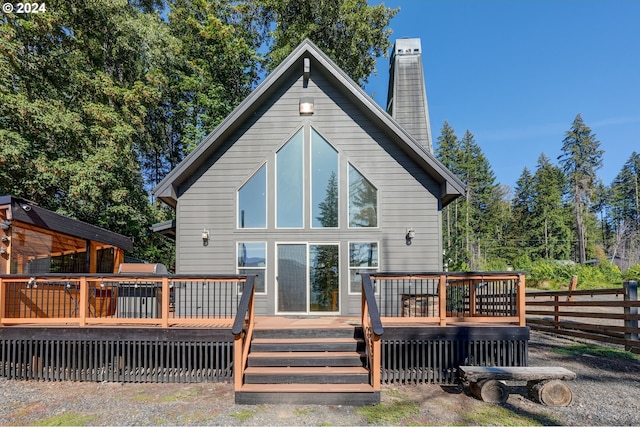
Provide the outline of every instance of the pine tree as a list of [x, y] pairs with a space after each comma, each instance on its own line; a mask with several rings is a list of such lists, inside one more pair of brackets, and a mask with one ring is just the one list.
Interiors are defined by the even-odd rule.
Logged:
[[610, 216], [615, 238], [611, 255], [615, 257], [620, 257], [624, 267], [629, 267], [640, 262], [640, 154], [634, 151], [614, 180], [611, 187], [611, 196], [609, 204]]
[[514, 196], [511, 202], [512, 222], [510, 237], [511, 244], [515, 250], [513, 258], [525, 257], [525, 259], [531, 259], [532, 254], [530, 248], [531, 234], [532, 226], [531, 226], [534, 209], [534, 201], [535, 195], [534, 190], [533, 177], [529, 169], [525, 167], [517, 181], [514, 191]]
[[536, 173], [533, 178], [533, 186], [534, 194], [532, 218], [528, 225], [533, 232], [531, 237], [534, 250], [534, 256], [547, 259], [567, 259], [570, 254], [570, 246], [571, 232], [567, 218], [567, 212], [563, 202], [566, 187], [563, 173], [559, 168], [551, 164], [549, 158], [542, 153], [538, 160]]
[[571, 198], [573, 203], [577, 244], [577, 259], [581, 264], [587, 260], [587, 229], [589, 210], [596, 183], [596, 172], [602, 165], [603, 151], [599, 149], [600, 143], [590, 129], [584, 122], [579, 113], [575, 119], [570, 130], [566, 132], [566, 136], [563, 141], [562, 154], [559, 158], [562, 169], [567, 176], [571, 187]]

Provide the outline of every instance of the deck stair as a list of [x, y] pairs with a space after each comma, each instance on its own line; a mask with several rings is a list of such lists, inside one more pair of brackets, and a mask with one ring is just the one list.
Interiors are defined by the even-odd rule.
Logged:
[[236, 394], [236, 404], [258, 404], [275, 403], [345, 405], [357, 406], [380, 403], [380, 393], [371, 387], [369, 371], [366, 366], [365, 347], [360, 328], [340, 329], [303, 329], [255, 330], [249, 354], [242, 387]]

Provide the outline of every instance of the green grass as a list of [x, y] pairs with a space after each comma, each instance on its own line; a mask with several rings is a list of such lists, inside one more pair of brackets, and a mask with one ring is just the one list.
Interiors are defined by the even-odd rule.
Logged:
[[239, 412], [231, 414], [231, 416], [235, 419], [240, 422], [244, 422], [250, 419], [254, 416], [257, 411], [254, 409], [245, 409], [247, 410], [242, 410]]
[[496, 426], [498, 425], [509, 426], [558, 425], [558, 421], [543, 415], [531, 414], [523, 414], [515, 412], [511, 409], [496, 405], [487, 404], [479, 406], [473, 410], [457, 411], [462, 415], [463, 419], [460, 425], [469, 425]]
[[605, 357], [632, 360], [640, 360], [640, 355], [625, 351], [591, 344], [577, 344], [571, 345], [553, 349], [553, 352], [560, 354], [575, 355], [589, 354], [590, 355]]
[[38, 426], [84, 426], [99, 417], [96, 415], [87, 415], [79, 414], [71, 412], [66, 413], [40, 420], [31, 425]]
[[385, 422], [395, 424], [401, 424], [403, 420], [419, 413], [420, 409], [416, 403], [407, 401], [395, 401], [388, 403], [383, 403], [378, 405], [358, 407], [356, 411], [359, 415], [365, 418], [369, 424], [379, 424]]
[[314, 412], [314, 409], [312, 408], [306, 408], [302, 407], [304, 408], [297, 408], [293, 411], [294, 415], [298, 417], [302, 417]]

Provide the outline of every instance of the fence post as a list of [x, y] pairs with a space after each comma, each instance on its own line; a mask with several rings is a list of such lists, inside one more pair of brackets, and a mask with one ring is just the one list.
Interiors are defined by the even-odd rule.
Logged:
[[[624, 297], [625, 301], [638, 301], [638, 281], [625, 281], [623, 285], [625, 290]], [[625, 328], [632, 328], [638, 331], [638, 320], [637, 319], [625, 319]], [[638, 307], [633, 307], [625, 306], [624, 311], [625, 315], [638, 315]], [[639, 341], [639, 334], [637, 333], [625, 333], [625, 340], [632, 341]], [[632, 345], [625, 345], [625, 350], [632, 351], [634, 347], [639, 347]]]
[[554, 300], [554, 328], [555, 330], [559, 330], [560, 328], [559, 326], [560, 316], [559, 296], [555, 295], [553, 296]]

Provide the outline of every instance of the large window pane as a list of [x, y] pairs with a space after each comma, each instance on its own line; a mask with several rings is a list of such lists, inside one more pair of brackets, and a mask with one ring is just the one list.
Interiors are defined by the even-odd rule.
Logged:
[[237, 252], [237, 261], [238, 273], [242, 275], [257, 275], [254, 283], [255, 285], [255, 291], [258, 293], [263, 293], [266, 291], [265, 284], [266, 258], [266, 242], [242, 242], [238, 243]]
[[277, 182], [277, 227], [290, 228], [299, 228], [303, 227], [303, 203], [304, 199], [303, 188], [304, 180], [303, 157], [303, 132], [301, 130], [277, 152], [276, 157], [277, 167], [277, 174], [276, 178]]
[[349, 227], [378, 227], [377, 208], [377, 190], [359, 171], [349, 164]]
[[312, 199], [312, 227], [338, 227], [338, 153], [331, 145], [314, 130], [312, 128], [312, 144], [311, 148], [312, 152], [311, 163], [312, 175], [311, 173]]
[[278, 312], [307, 312], [307, 244], [281, 244], [277, 246], [277, 258], [278, 268], [277, 272], [278, 294]]
[[339, 251], [337, 245], [309, 245], [309, 267], [310, 289], [310, 311], [317, 312], [317, 311], [334, 312], [339, 310]]
[[367, 272], [371, 273], [378, 269], [378, 243], [374, 242], [354, 243], [349, 244], [350, 288], [350, 293], [361, 293], [362, 279], [358, 273]]
[[238, 190], [238, 228], [266, 228], [266, 165], [264, 165]]

